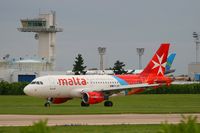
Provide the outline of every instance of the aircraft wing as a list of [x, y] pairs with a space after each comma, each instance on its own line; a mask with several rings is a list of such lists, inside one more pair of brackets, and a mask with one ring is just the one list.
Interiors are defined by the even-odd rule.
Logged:
[[160, 84], [152, 84], [144, 83], [142, 84], [137, 84], [127, 85], [123, 85], [116, 87], [112, 87], [99, 90], [95, 90], [98, 91], [106, 92], [111, 91], [120, 91], [129, 89], [140, 88], [147, 88], [157, 86]]

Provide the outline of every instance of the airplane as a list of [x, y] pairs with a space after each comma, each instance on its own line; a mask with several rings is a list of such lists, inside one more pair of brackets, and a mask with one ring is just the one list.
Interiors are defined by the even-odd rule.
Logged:
[[160, 45], [160, 47], [154, 55], [144, 70], [139, 74], [112, 75], [51, 75], [39, 77], [35, 79], [28, 85], [24, 88], [24, 92], [26, 95], [38, 97], [47, 99], [44, 106], [48, 107], [51, 103], [56, 104], [60, 104], [65, 102], [74, 98], [82, 98], [81, 106], [88, 106], [91, 104], [96, 104], [105, 101], [104, 104], [105, 107], [113, 107], [113, 102], [109, 100], [109, 97], [120, 92], [124, 90], [131, 90], [139, 88], [143, 88], [146, 89], [150, 87], [157, 87], [163, 85], [170, 85], [172, 81], [171, 78], [164, 75], [167, 58], [170, 44], [169, 43], [165, 43]]
[[176, 55], [176, 53], [172, 53], [168, 56], [166, 66], [165, 74], [167, 74], [175, 72], [175, 69], [171, 69], [171, 66], [173, 62]]

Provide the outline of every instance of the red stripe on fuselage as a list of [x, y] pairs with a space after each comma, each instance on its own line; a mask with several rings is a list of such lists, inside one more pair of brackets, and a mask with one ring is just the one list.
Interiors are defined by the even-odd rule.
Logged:
[[122, 79], [128, 83], [128, 84], [132, 84], [141, 83], [145, 82], [144, 78], [139, 75], [114, 75]]

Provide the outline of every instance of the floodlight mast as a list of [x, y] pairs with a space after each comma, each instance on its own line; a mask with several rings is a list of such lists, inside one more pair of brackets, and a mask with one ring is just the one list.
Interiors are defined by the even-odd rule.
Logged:
[[200, 36], [197, 32], [193, 32], [193, 38], [195, 39], [196, 49], [196, 63], [200, 62], [199, 61], [199, 43], [200, 45], [199, 36]]
[[139, 68], [141, 71], [142, 67], [142, 58], [141, 58], [144, 53], [144, 48], [138, 48], [136, 49], [139, 56]]
[[104, 66], [103, 57], [104, 53], [105, 55], [106, 49], [105, 47], [98, 47], [98, 51], [100, 56], [100, 70], [104, 70]]

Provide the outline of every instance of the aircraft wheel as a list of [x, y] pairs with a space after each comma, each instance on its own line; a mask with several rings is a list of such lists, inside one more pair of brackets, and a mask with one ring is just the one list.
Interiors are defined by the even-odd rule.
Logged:
[[87, 104], [82, 101], [81, 104], [82, 107], [88, 107], [90, 105], [88, 104]]
[[105, 101], [104, 104], [105, 107], [112, 107], [113, 106], [113, 102], [111, 101]]
[[43, 105], [46, 107], [50, 107], [50, 103], [48, 102], [47, 102]]

